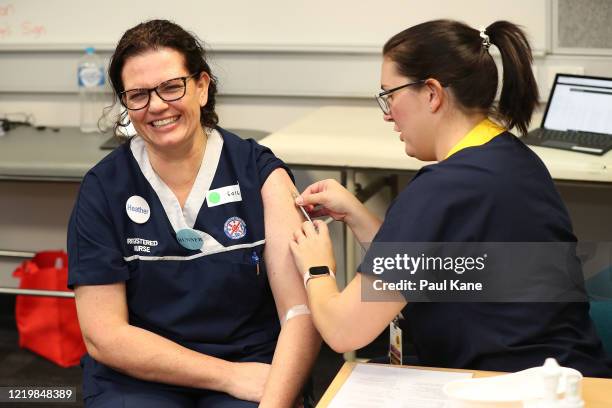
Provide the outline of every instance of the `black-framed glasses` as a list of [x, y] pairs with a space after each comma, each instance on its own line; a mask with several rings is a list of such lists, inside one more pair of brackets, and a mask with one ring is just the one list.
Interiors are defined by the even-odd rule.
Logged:
[[150, 102], [151, 92], [155, 92], [160, 99], [166, 102], [170, 102], [178, 100], [185, 96], [186, 92], [186, 83], [188, 79], [196, 77], [200, 73], [197, 73], [187, 76], [175, 78], [165, 81], [153, 88], [144, 88], [132, 89], [124, 91], [119, 94], [121, 102], [128, 110], [138, 110], [143, 109], [148, 106]]
[[411, 86], [416, 85], [422, 84], [427, 80], [419, 80], [414, 82], [409, 83], [387, 90], [381, 92], [375, 95], [375, 98], [384, 114], [387, 115], [390, 113], [390, 108], [388, 100], [391, 94], [401, 89]]

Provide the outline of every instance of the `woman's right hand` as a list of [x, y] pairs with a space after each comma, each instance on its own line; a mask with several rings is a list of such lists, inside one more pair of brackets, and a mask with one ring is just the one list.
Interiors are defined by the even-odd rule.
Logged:
[[346, 222], [348, 225], [354, 217], [356, 212], [363, 206], [354, 195], [347, 190], [339, 183], [333, 179], [326, 179], [312, 184], [305, 189], [300, 196], [296, 198], [296, 204], [303, 206], [306, 211], [313, 217], [330, 216], [336, 220]]
[[228, 383], [226, 389], [226, 393], [238, 399], [256, 402], [260, 402], [263, 396], [264, 388], [268, 378], [271, 366], [270, 364], [253, 362], [245, 362], [243, 363], [231, 363], [231, 369], [230, 374], [227, 379]]

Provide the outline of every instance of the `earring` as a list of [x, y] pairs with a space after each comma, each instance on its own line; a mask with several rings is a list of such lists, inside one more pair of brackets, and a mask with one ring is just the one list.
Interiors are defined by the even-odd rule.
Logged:
[[126, 127], [130, 125], [131, 123], [127, 109], [124, 109], [120, 114], [117, 121], [118, 125], [122, 127]]

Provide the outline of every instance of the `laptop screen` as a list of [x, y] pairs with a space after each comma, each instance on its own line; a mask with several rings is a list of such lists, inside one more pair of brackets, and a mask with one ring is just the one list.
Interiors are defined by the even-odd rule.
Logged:
[[558, 74], [548, 102], [547, 110], [543, 125], [545, 129], [560, 130], [573, 130], [612, 134], [612, 79], [595, 78]]

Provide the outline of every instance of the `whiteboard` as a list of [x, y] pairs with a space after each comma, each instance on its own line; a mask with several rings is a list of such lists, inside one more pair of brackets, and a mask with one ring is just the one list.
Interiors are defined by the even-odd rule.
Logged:
[[289, 49], [333, 47], [337, 48], [368, 47], [379, 49], [390, 36], [414, 24], [436, 18], [451, 18], [464, 21], [476, 28], [487, 25], [496, 20], [505, 19], [524, 26], [536, 51], [545, 51], [548, 43], [550, 0], [516, 0], [509, 2], [486, 0], [430, 0], [426, 1], [388, 0], [377, 2], [366, 0], [184, 0], [101, 0], [96, 1], [74, 0], [0, 0], [0, 49], [70, 49], [77, 46], [94, 45], [111, 50], [125, 30], [142, 21], [153, 18], [168, 18], [194, 32], [214, 48], [228, 48], [255, 49], [263, 47]]

